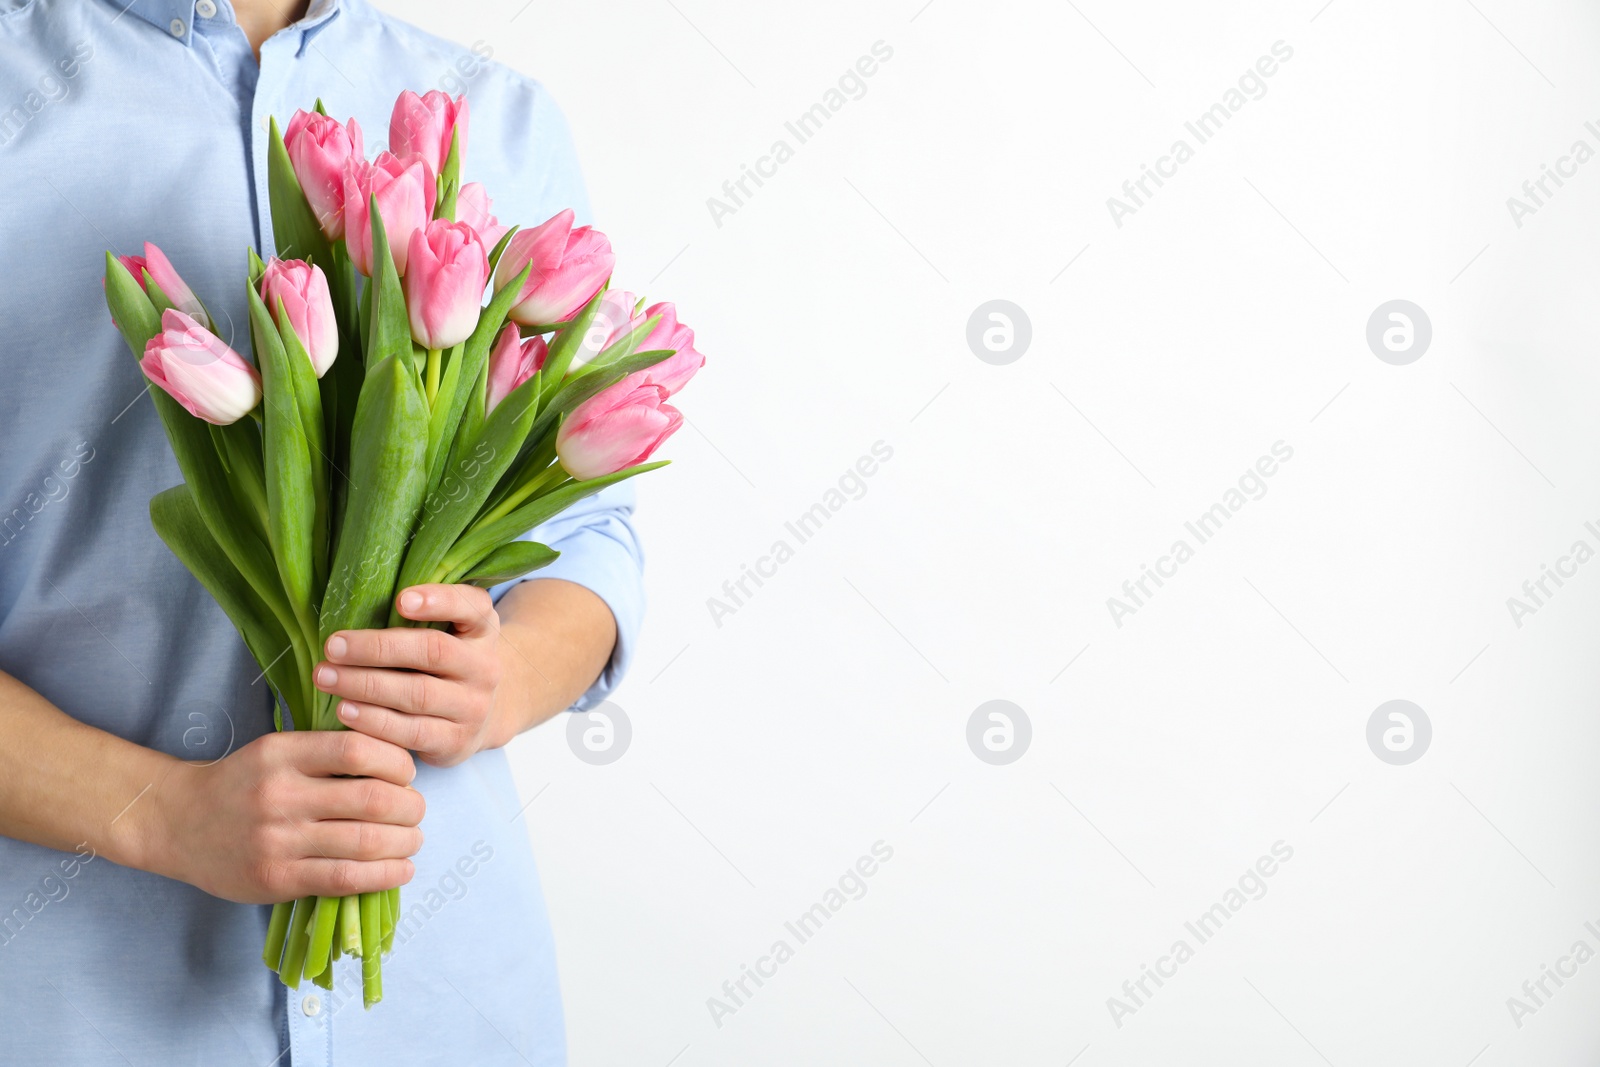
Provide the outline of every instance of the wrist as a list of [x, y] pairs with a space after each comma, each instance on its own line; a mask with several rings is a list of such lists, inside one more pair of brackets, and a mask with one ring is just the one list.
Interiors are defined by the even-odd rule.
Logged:
[[122, 794], [128, 798], [123, 807], [110, 814], [102, 854], [116, 864], [163, 875], [171, 875], [171, 858], [177, 853], [171, 846], [171, 820], [168, 813], [175, 810], [173, 793], [184, 776], [171, 774], [183, 764], [181, 760], [157, 751], [140, 748], [122, 777]]

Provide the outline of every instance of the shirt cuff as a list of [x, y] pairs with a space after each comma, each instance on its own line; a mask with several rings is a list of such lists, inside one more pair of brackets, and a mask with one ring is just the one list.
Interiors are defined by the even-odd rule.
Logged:
[[625, 481], [597, 493], [518, 539], [539, 541], [561, 552], [559, 557], [549, 565], [490, 589], [495, 603], [512, 587], [526, 580], [552, 578], [566, 580], [590, 590], [605, 602], [616, 620], [616, 641], [609, 661], [596, 680], [569, 710], [584, 711], [602, 702], [616, 688], [632, 662], [644, 610], [643, 555], [631, 518], [635, 501], [633, 486]]

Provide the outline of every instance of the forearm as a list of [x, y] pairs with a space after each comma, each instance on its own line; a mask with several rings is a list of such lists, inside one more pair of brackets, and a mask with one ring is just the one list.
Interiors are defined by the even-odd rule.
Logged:
[[520, 583], [503, 596], [497, 605], [500, 621], [502, 680], [495, 696], [496, 727], [491, 742], [500, 745], [570, 706], [589, 689], [609, 661], [617, 639], [616, 621], [606, 603], [588, 588], [560, 579], [535, 579]]
[[15, 678], [0, 671], [0, 835], [69, 852], [84, 844], [120, 865], [139, 866], [141, 813], [134, 811], [180, 761], [75, 720]]

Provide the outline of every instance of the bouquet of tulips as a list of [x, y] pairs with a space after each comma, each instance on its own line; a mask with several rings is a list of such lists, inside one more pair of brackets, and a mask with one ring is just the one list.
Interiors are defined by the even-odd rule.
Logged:
[[[339, 629], [411, 625], [392, 608], [399, 589], [427, 581], [491, 586], [547, 565], [558, 553], [521, 536], [592, 492], [659, 466], [648, 458], [683, 422], [667, 401], [704, 363], [670, 303], [651, 306], [608, 287], [615, 258], [603, 233], [574, 225], [570, 209], [529, 230], [500, 226], [481, 185], [459, 182], [469, 117], [466, 99], [404, 92], [395, 105], [388, 150], [367, 161], [358, 124], [336, 122], [318, 105], [270, 131], [269, 194], [277, 256], [264, 263], [252, 250], [247, 289], [253, 362], [223, 343], [203, 305], [158, 248], [147, 243], [143, 257], [106, 255], [105, 293], [110, 312], [145, 374], [184, 481], [151, 500], [153, 528], [228, 614], [278, 697], [275, 723], [281, 731], [285, 707], [295, 730], [339, 729], [336, 700], [311, 683], [325, 640]], [[398, 889], [341, 898], [311, 897], [275, 906], [263, 959], [292, 988], [305, 978], [332, 989], [332, 962], [345, 954], [360, 958], [366, 1007], [381, 999], [381, 956], [391, 948], [400, 906]]]

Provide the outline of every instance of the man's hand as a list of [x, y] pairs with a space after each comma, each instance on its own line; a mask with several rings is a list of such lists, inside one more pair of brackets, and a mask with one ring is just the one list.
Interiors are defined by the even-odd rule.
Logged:
[[140, 866], [188, 882], [214, 895], [241, 903], [272, 903], [310, 895], [340, 896], [384, 889], [410, 881], [415, 871], [410, 858], [422, 846], [423, 797], [408, 786], [415, 776], [415, 763], [403, 748], [348, 731], [268, 733], [213, 764], [175, 765], [152, 793], [158, 814]]
[[338, 718], [349, 728], [415, 752], [424, 763], [452, 767], [485, 748], [506, 744], [519, 728], [508, 726], [496, 712], [502, 673], [500, 618], [487, 591], [473, 586], [426, 584], [406, 588], [395, 601], [399, 614], [411, 620], [451, 623], [452, 633], [424, 627], [336, 631], [324, 646], [327, 659], [313, 671], [318, 689], [345, 698], [338, 706]]

